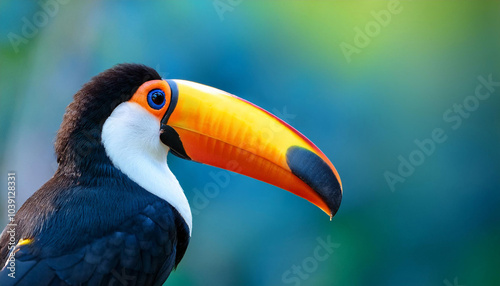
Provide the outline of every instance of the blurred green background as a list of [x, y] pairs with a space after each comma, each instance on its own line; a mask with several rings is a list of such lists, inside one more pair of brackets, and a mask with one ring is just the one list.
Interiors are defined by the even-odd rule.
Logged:
[[[491, 86], [488, 100], [473, 100], [480, 77], [500, 82], [500, 1], [333, 1], [257, 1], [253, 0], [181, 1], [14, 1], [0, 1], [0, 92], [1, 220], [6, 223], [7, 171], [16, 171], [18, 184], [18, 206], [54, 174], [56, 167], [53, 143], [66, 106], [71, 102], [73, 94], [94, 75], [118, 63], [137, 62], [156, 68], [164, 78], [186, 79], [216, 87], [247, 99], [279, 116], [310, 138], [333, 162], [342, 178], [344, 195], [340, 210], [331, 222], [325, 214], [304, 200], [264, 183], [239, 175], [231, 175], [228, 186], [220, 186], [217, 196], [202, 206], [193, 202], [195, 195], [214, 180], [220, 170], [169, 156], [169, 164], [183, 187], [194, 211], [192, 240], [185, 257], [166, 285], [500, 285], [500, 163], [500, 86]], [[447, 139], [422, 158], [418, 158], [418, 148], [414, 141], [428, 139], [436, 128], [441, 128]], [[407, 161], [412, 153], [418, 164], [409, 176], [399, 178], [392, 190], [386, 179], [387, 171], [397, 176], [401, 156]], [[335, 249], [320, 261], [313, 257], [322, 240], [335, 242]], [[461, 113], [453, 108], [465, 101], [468, 110]]]

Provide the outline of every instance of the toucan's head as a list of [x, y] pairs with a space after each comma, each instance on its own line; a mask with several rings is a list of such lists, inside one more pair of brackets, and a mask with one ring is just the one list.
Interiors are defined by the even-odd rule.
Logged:
[[185, 196], [160, 184], [178, 184], [173, 176], [165, 180], [158, 178], [166, 170], [169, 175], [165, 154], [169, 151], [181, 158], [229, 170], [275, 185], [309, 201], [332, 217], [338, 210], [342, 196], [342, 187], [338, 173], [328, 158], [308, 139], [292, 127], [275, 116], [251, 103], [221, 90], [185, 80], [166, 80], [161, 78], [156, 71], [143, 65], [121, 64], [96, 76], [77, 93], [73, 102], [69, 105], [59, 132], [56, 147], [61, 172], [78, 175], [103, 160], [98, 154], [105, 152], [105, 157], [145, 189], [165, 197], [177, 208], [183, 208], [175, 204]]

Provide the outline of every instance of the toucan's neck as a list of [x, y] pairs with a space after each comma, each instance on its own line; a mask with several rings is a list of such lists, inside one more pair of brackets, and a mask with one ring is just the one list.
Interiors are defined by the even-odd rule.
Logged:
[[58, 172], [60, 172], [66, 176], [81, 180], [84, 176], [91, 176], [96, 178], [101, 177], [108, 177], [116, 175], [116, 169], [107, 155], [104, 147], [101, 142], [101, 132], [100, 131], [93, 133], [82, 131], [75, 131], [67, 141], [64, 147], [57, 153], [59, 167]]
[[191, 211], [186, 197], [178, 181], [168, 167], [166, 160], [168, 149], [160, 140], [160, 124], [158, 120], [138, 104], [130, 102], [125, 102], [116, 107], [104, 124], [102, 130], [102, 144], [108, 157], [115, 166], [137, 184], [146, 190], [171, 204], [181, 215], [191, 231], [192, 221]]
[[[191, 232], [192, 224], [192, 215], [187, 199], [179, 183], [169, 168], [166, 161], [169, 148], [162, 144], [159, 137], [159, 122], [152, 116], [136, 103], [124, 102], [116, 107], [110, 116], [106, 119], [102, 125], [87, 123], [87, 128], [76, 126], [64, 141], [59, 139], [56, 149], [58, 153], [59, 168], [56, 174], [63, 176], [77, 184], [90, 186], [105, 185], [116, 185], [116, 180], [121, 180], [125, 176], [147, 191], [166, 201], [178, 211], [185, 221]], [[64, 142], [63, 146], [60, 142]]]
[[102, 131], [102, 127], [105, 121], [102, 117], [107, 118], [112, 111], [107, 108], [101, 107], [101, 110], [95, 107], [82, 106], [79, 101], [74, 101], [68, 107], [58, 133], [55, 145], [55, 149], [59, 166], [59, 171], [70, 177], [79, 177], [84, 173], [99, 175], [99, 170], [103, 171], [107, 171], [112, 164], [106, 153], [101, 139]]

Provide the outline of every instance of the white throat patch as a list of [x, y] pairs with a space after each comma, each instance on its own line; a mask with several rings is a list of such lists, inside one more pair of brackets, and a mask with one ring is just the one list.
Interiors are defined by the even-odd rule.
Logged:
[[186, 197], [179, 183], [167, 165], [166, 158], [169, 148], [160, 141], [160, 121], [138, 104], [131, 102], [124, 102], [117, 106], [103, 125], [102, 136], [102, 142], [106, 152], [113, 164], [132, 180], [146, 190], [171, 204], [180, 214], [188, 226], [191, 235], [192, 223], [192, 216], [190, 207]]

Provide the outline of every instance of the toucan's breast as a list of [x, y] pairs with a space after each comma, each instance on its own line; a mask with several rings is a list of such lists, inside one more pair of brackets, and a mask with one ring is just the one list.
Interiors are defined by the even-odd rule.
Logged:
[[8, 249], [10, 237], [9, 233], [4, 232], [0, 238], [0, 264], [5, 265], [11, 251], [16, 251], [16, 280], [9, 277], [10, 270], [4, 268], [0, 273], [0, 285], [52, 285], [80, 284], [97, 285], [112, 285], [112, 281], [119, 278], [118, 273], [136, 281], [138, 285], [150, 285], [167, 279], [168, 275], [181, 259], [185, 252], [189, 241], [189, 229], [179, 212], [166, 201], [145, 190], [113, 166], [95, 166], [100, 170], [106, 170], [107, 176], [94, 171], [94, 176], [84, 175], [76, 181], [58, 172], [20, 208], [15, 217], [18, 226], [16, 230], [16, 243], [22, 239], [28, 241], [14, 249]]

